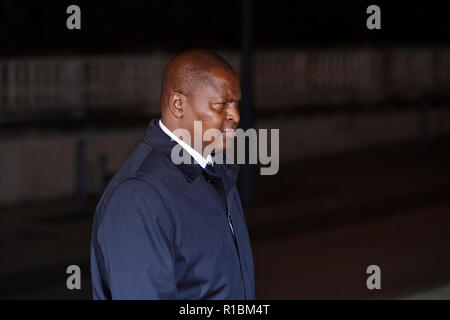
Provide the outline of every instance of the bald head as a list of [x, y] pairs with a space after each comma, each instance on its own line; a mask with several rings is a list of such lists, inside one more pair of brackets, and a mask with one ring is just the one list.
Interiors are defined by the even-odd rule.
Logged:
[[170, 60], [163, 73], [161, 91], [161, 110], [167, 105], [169, 95], [173, 92], [178, 92], [187, 96], [189, 96], [192, 92], [192, 91], [209, 84], [211, 80], [211, 73], [215, 70], [227, 70], [234, 73], [232, 66], [224, 59], [218, 55], [212, 52], [203, 50], [193, 50], [180, 53]]

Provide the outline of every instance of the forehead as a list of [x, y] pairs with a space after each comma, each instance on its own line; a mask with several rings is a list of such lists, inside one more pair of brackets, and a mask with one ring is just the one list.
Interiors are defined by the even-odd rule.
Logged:
[[234, 71], [230, 70], [220, 69], [213, 69], [208, 71], [209, 77], [207, 82], [202, 86], [196, 90], [195, 89], [195, 94], [203, 98], [223, 98], [236, 101], [241, 99], [241, 92], [238, 78]]

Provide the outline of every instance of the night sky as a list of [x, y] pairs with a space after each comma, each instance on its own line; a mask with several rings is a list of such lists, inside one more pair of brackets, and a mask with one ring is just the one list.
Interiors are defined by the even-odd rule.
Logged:
[[[1, 55], [31, 54], [51, 52], [86, 53], [161, 49], [166, 50], [178, 50], [193, 47], [206, 47], [240, 49], [241, 2], [237, 0], [219, 1], [143, 1], [129, 0], [118, 3], [109, 1], [47, 1], [3, 0], [0, 5], [0, 36], [2, 40]], [[397, 1], [388, 3], [368, 1], [254, 1], [253, 12], [254, 47], [261, 48], [341, 45], [382, 44], [438, 44], [449, 43], [450, 24], [444, 3], [420, 2]], [[366, 29], [366, 7], [375, 3], [381, 7], [381, 30], [370, 30]], [[75, 3], [81, 7], [81, 30], [67, 30], [66, 25], [66, 7]]]

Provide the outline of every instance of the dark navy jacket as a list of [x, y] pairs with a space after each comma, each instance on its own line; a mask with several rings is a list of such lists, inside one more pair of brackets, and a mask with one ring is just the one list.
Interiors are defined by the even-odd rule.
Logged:
[[[144, 138], [115, 175], [107, 187], [97, 207], [92, 229], [91, 248], [91, 266], [93, 299], [255, 299], [254, 285], [254, 267], [252, 253], [244, 215], [236, 185], [239, 166], [227, 164], [215, 164], [216, 175], [208, 173], [191, 159], [193, 164], [174, 164], [170, 158], [172, 147], [177, 144], [159, 128], [158, 118], [150, 122]], [[227, 209], [230, 214], [236, 237], [234, 238], [228, 222]]]

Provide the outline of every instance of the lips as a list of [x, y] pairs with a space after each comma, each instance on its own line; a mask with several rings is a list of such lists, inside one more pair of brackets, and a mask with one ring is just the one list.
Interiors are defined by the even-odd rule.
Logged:
[[234, 137], [235, 135], [235, 130], [233, 129], [225, 129], [222, 131], [225, 136], [228, 137]]

